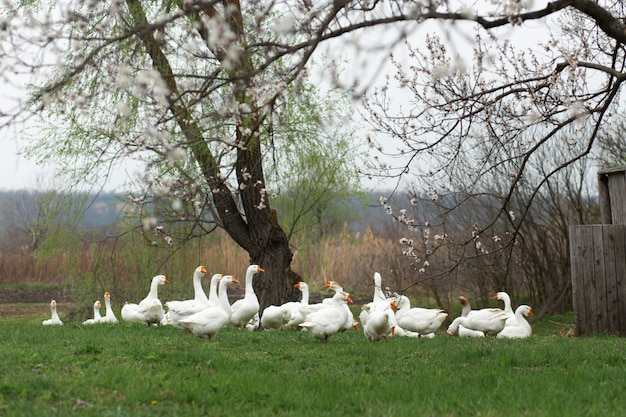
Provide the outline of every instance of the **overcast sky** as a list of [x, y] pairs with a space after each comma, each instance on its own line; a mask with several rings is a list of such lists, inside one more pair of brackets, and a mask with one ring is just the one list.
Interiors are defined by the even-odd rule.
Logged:
[[[11, 190], [27, 188], [41, 188], [42, 178], [47, 177], [54, 179], [55, 171], [53, 167], [40, 166], [22, 156], [17, 155], [22, 145], [13, 135], [7, 135], [6, 136], [4, 130], [0, 136], [0, 161], [3, 167], [0, 177], [0, 190]], [[344, 74], [357, 75], [361, 82], [367, 83], [371, 87], [384, 79], [383, 74], [390, 71], [389, 65], [380, 65], [387, 57], [388, 51], [381, 47], [376, 54], [369, 53], [363, 54], [357, 59], [353, 59]], [[536, 41], [545, 35], [545, 22], [533, 22], [524, 28], [519, 28], [507, 34], [507, 38], [515, 37], [522, 39], [525, 44], [529, 41], [529, 37]], [[455, 26], [455, 30], [457, 39], [462, 38], [461, 42], [455, 42], [450, 46], [457, 51], [471, 52], [471, 44], [468, 39], [458, 35], [462, 33], [471, 33], [471, 24], [460, 24]], [[426, 33], [434, 31], [442, 27], [438, 22], [418, 25], [412, 36], [422, 40]], [[108, 190], [115, 189], [123, 182], [124, 172], [118, 172], [117, 179], [113, 179], [107, 186]], [[405, 59], [401, 45], [396, 51], [395, 57], [401, 61]], [[345, 57], [350, 55], [349, 47], [340, 53]], [[364, 75], [367, 73], [375, 73], [374, 77]], [[346, 80], [348, 85], [354, 80]], [[342, 39], [338, 41], [345, 43], [346, 39]], [[365, 67], [365, 63], [369, 63], [369, 67]], [[374, 55], [378, 59], [371, 59]], [[372, 186], [372, 183], [363, 185]], [[531, 45], [537, 45], [533, 41]], [[380, 32], [387, 34], [391, 32]], [[49, 184], [53, 183], [45, 181]]]

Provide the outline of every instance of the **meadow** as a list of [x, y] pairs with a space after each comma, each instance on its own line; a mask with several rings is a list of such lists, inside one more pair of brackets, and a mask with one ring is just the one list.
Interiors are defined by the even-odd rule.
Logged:
[[41, 317], [0, 320], [0, 415], [19, 416], [95, 415], [102, 416], [355, 416], [585, 416], [622, 416], [626, 405], [622, 389], [626, 374], [626, 340], [610, 336], [575, 338], [563, 336], [573, 316], [568, 315], [534, 322], [534, 335], [526, 340], [476, 339], [448, 338], [442, 333], [431, 339], [393, 337], [389, 342], [368, 342], [359, 330], [334, 335], [327, 343], [322, 343], [301, 332], [246, 331], [225, 327], [209, 342], [171, 327], [153, 328], [127, 323], [86, 326], [71, 321], [61, 326], [41, 326]]
[[[209, 342], [171, 327], [151, 328], [135, 324], [82, 326], [81, 322], [92, 315], [92, 302], [111, 290], [116, 313], [123, 301], [144, 298], [151, 275], [166, 272], [172, 283], [158, 292], [163, 301], [190, 296], [193, 268], [203, 263], [210, 273], [230, 271], [242, 277], [248, 262], [247, 254], [227, 241], [205, 239], [175, 252], [131, 241], [115, 246], [58, 244], [32, 252], [25, 249], [0, 254], [0, 416], [51, 416], [66, 415], [127, 416], [447, 416], [621, 416], [626, 408], [626, 398], [620, 390], [626, 377], [626, 340], [606, 335], [584, 338], [567, 337], [573, 327], [573, 314], [532, 318], [533, 335], [529, 340], [465, 339], [445, 337], [446, 321], [434, 339], [393, 338], [388, 342], [368, 342], [361, 331], [349, 331], [334, 336], [324, 344], [301, 332], [240, 331], [226, 326]], [[454, 319], [460, 312], [457, 295], [465, 294], [474, 299], [473, 308], [502, 305], [491, 298], [495, 283], [473, 284], [468, 274], [430, 286], [398, 252], [397, 239], [366, 234], [343, 234], [306, 246], [298, 246], [293, 264], [312, 288], [312, 302], [330, 294], [319, 291], [328, 278], [341, 282], [358, 299], [371, 301], [373, 272], [382, 272], [384, 285], [396, 290], [406, 289], [414, 305], [445, 307]], [[41, 326], [41, 321], [50, 315], [48, 303], [53, 297], [60, 301], [59, 312], [65, 326]], [[513, 304], [532, 303], [532, 298], [516, 296]], [[480, 278], [499, 276], [481, 267]], [[357, 318], [360, 305], [358, 300], [352, 310]]]

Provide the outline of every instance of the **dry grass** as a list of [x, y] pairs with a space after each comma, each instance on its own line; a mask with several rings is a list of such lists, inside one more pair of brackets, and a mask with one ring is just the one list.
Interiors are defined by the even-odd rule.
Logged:
[[[166, 274], [172, 283], [167, 290], [168, 297], [188, 295], [192, 272], [197, 265], [204, 264], [210, 274], [215, 272], [243, 274], [249, 259], [248, 254], [223, 233], [217, 233], [189, 243], [178, 249], [151, 246], [144, 239], [85, 244], [77, 250], [71, 245], [45, 253], [31, 252], [23, 248], [14, 252], [0, 254], [0, 285], [16, 288], [28, 288], [34, 286], [51, 286], [69, 289], [73, 300], [81, 300], [78, 306], [88, 314], [95, 295], [109, 291], [115, 294], [115, 302], [135, 299], [145, 296], [148, 281], [156, 274]], [[455, 312], [461, 308], [455, 300], [463, 286], [452, 284], [438, 277], [432, 278], [420, 273], [403, 254], [397, 237], [376, 236], [370, 229], [359, 233], [344, 232], [318, 241], [303, 239], [293, 241], [294, 260], [292, 266], [315, 291], [320, 289], [327, 280], [338, 281], [353, 294], [363, 297], [371, 296], [373, 274], [377, 271], [383, 275], [383, 285], [392, 291], [406, 291], [414, 303], [424, 306], [439, 306]], [[446, 286], [435, 284], [437, 280], [446, 282]]]

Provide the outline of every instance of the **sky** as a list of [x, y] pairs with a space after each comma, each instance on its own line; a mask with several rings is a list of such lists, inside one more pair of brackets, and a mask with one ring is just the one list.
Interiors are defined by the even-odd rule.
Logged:
[[0, 141], [0, 162], [3, 167], [0, 177], [0, 190], [14, 190], [18, 189], [31, 188], [36, 184], [37, 176], [45, 174], [49, 175], [53, 174], [53, 170], [39, 166], [34, 162], [26, 159], [18, 155], [20, 149], [20, 145], [16, 140], [12, 139], [2, 138]]

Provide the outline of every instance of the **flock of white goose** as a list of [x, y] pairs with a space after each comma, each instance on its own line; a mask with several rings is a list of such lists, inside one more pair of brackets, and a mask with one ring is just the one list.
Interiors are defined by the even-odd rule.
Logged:
[[[448, 316], [445, 311], [438, 309], [411, 307], [409, 298], [403, 295], [386, 296], [382, 289], [382, 277], [378, 272], [374, 274], [374, 293], [372, 301], [362, 306], [358, 322], [347, 305], [352, 302], [350, 295], [337, 282], [328, 281], [324, 287], [336, 292], [333, 297], [323, 299], [321, 303], [309, 304], [309, 290], [305, 281], [295, 284], [302, 294], [301, 301], [268, 306], [259, 314], [260, 306], [253, 288], [253, 279], [256, 274], [265, 271], [258, 265], [250, 265], [246, 271], [244, 297], [230, 304], [227, 292], [230, 285], [239, 282], [233, 275], [212, 275], [208, 298], [202, 287], [202, 279], [206, 273], [205, 266], [197, 266], [193, 276], [194, 299], [179, 301], [169, 301], [163, 305], [158, 296], [158, 286], [170, 283], [164, 275], [157, 275], [152, 279], [149, 294], [137, 304], [125, 303], [121, 310], [121, 316], [124, 321], [142, 323], [149, 326], [170, 325], [187, 331], [199, 337], [211, 339], [222, 327], [227, 325], [254, 330], [261, 326], [266, 330], [305, 330], [315, 339], [326, 341], [336, 333], [352, 328], [359, 329], [359, 320], [365, 336], [369, 341], [388, 340], [392, 336], [423, 337], [432, 338]], [[471, 337], [526, 338], [531, 336], [532, 329], [525, 317], [533, 315], [532, 308], [522, 304], [513, 312], [509, 295], [505, 292], [498, 292], [493, 298], [504, 302], [504, 309], [492, 308], [472, 310], [467, 299], [462, 296], [458, 298], [463, 306], [461, 316], [454, 319], [447, 329], [448, 336]], [[84, 325], [118, 322], [111, 306], [110, 293], [104, 294], [106, 312], [103, 317], [100, 312], [101, 302], [96, 300], [93, 307], [93, 318], [83, 321]], [[43, 321], [43, 325], [63, 325], [56, 310], [57, 304], [53, 299], [50, 304], [52, 318]]]

